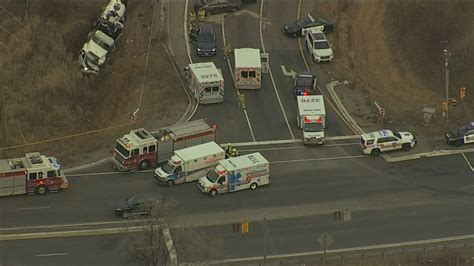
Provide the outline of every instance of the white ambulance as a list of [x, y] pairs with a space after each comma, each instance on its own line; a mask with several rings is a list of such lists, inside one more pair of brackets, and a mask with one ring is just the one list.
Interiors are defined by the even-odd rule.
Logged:
[[204, 62], [202, 63], [189, 64], [185, 69], [185, 74], [189, 88], [194, 94], [196, 98], [200, 104], [204, 104], [219, 103], [224, 101], [224, 80], [220, 69], [217, 68], [213, 62]]
[[199, 179], [198, 183], [198, 187], [203, 193], [207, 193], [214, 197], [219, 193], [233, 192], [246, 189], [254, 190], [259, 186], [270, 184], [270, 178], [269, 163], [259, 152], [219, 161], [219, 164], [213, 169], [208, 172], [207, 175]]
[[318, 144], [323, 145], [325, 142], [326, 115], [325, 110], [324, 99], [322, 95], [311, 95], [307, 96], [297, 96], [298, 109], [297, 118], [297, 123], [298, 127], [302, 130], [302, 135], [304, 145], [311, 144]]
[[240, 89], [257, 89], [261, 88], [261, 73], [262, 67], [260, 55], [260, 50], [251, 48], [242, 48], [238, 49], [234, 49], [235, 61], [234, 74], [234, 78], [235, 88]]
[[175, 151], [173, 156], [164, 164], [155, 170], [155, 181], [161, 184], [171, 186], [176, 184], [194, 181], [206, 174], [207, 171], [217, 165], [219, 161], [225, 159], [225, 151], [219, 145], [213, 142], [206, 143]]

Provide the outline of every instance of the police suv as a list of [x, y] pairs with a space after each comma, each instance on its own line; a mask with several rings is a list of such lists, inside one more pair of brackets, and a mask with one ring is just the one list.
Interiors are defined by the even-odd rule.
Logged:
[[378, 155], [382, 152], [394, 150], [402, 150], [407, 151], [414, 147], [417, 142], [416, 137], [412, 133], [406, 132], [395, 132], [388, 130], [383, 129], [383, 130], [366, 133], [361, 135], [361, 147], [364, 154], [370, 154], [374, 156]]

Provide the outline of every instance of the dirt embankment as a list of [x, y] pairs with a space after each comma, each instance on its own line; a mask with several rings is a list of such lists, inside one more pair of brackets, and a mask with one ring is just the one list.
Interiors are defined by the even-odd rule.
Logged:
[[[331, 67], [336, 79], [347, 79], [351, 81], [355, 89], [361, 90], [368, 95], [371, 102], [377, 100], [387, 111], [387, 119], [392, 127], [411, 130], [423, 134], [427, 129], [421, 129], [422, 108], [426, 106], [437, 108], [439, 113], [437, 126], [428, 129], [430, 134], [441, 134], [445, 129], [445, 121], [442, 117], [441, 103], [445, 97], [445, 76], [443, 51], [446, 47], [451, 53], [449, 60], [451, 65], [450, 78], [450, 97], [457, 99], [457, 106], [450, 108], [450, 127], [456, 127], [474, 119], [474, 48], [472, 44], [474, 40], [474, 2], [462, 1], [388, 1], [384, 2], [362, 1], [339, 1], [333, 3], [322, 0], [316, 13], [333, 18], [337, 24], [337, 32], [330, 37], [333, 42], [337, 59]], [[459, 101], [459, 88], [464, 84], [468, 89], [466, 101]]]
[[[145, 66], [153, 13], [153, 1], [149, 0], [130, 1], [127, 10], [127, 17], [123, 34], [118, 41], [116, 49], [112, 54], [98, 77], [87, 77], [82, 75], [77, 60], [81, 48], [85, 41], [94, 21], [107, 1], [97, 0], [84, 2], [78, 1], [36, 0], [38, 1], [10, 1], [4, 6], [8, 12], [0, 10], [2, 18], [0, 25], [9, 32], [0, 31], [0, 65], [1, 73], [0, 86], [3, 104], [1, 124], [2, 132], [1, 137], [2, 147], [19, 145], [106, 128], [128, 123], [130, 114], [139, 106], [140, 110], [137, 123], [104, 131], [47, 143], [2, 151], [2, 157], [18, 156], [27, 151], [37, 150], [57, 156], [67, 163], [75, 161], [78, 153], [84, 158], [96, 156], [90, 154], [100, 150], [109, 151], [113, 148], [115, 138], [132, 128], [162, 126], [176, 122], [186, 109], [187, 99], [173, 65], [168, 56], [162, 42], [160, 31], [154, 31], [148, 62], [148, 69], [144, 84]], [[99, 157], [107, 155], [103, 151]]]

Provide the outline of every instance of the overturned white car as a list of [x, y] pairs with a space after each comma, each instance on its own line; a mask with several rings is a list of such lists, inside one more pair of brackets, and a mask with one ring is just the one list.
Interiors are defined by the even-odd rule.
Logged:
[[105, 63], [109, 52], [114, 49], [115, 40], [103, 32], [99, 30], [95, 30], [89, 33], [87, 42], [83, 46], [83, 47], [79, 56], [79, 61], [81, 68], [82, 72], [86, 74], [98, 74], [101, 66]]
[[98, 74], [100, 69], [105, 63], [111, 51], [115, 50], [115, 44], [119, 37], [123, 29], [123, 23], [125, 20], [126, 0], [110, 0], [104, 6], [96, 20], [94, 22], [94, 28], [88, 35], [87, 41], [82, 48], [79, 57], [79, 62], [82, 72], [86, 74]]

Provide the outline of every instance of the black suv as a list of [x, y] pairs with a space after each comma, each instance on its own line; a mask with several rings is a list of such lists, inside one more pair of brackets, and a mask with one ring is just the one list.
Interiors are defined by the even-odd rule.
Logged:
[[471, 122], [456, 130], [451, 131], [445, 134], [445, 140], [447, 144], [451, 145], [460, 146], [464, 144], [473, 143], [474, 143], [474, 122]]
[[116, 208], [115, 213], [116, 216], [124, 218], [128, 218], [132, 216], [143, 215], [149, 215], [153, 208], [158, 207], [164, 199], [163, 195], [156, 193], [146, 193], [144, 194], [138, 194], [130, 197], [126, 199], [124, 205]]
[[197, 43], [196, 47], [198, 56], [212, 56], [216, 54], [216, 38], [211, 24], [205, 24], [201, 25], [197, 38]]
[[295, 97], [299, 96], [303, 96], [312, 95], [316, 93], [317, 85], [317, 77], [311, 73], [307, 72], [302, 72], [304, 73], [300, 73], [295, 77], [294, 82], [294, 93]]
[[331, 33], [334, 29], [334, 23], [327, 18], [319, 17], [314, 18], [310, 13], [306, 16], [292, 23], [286, 24], [284, 25], [283, 30], [284, 34], [289, 38], [293, 38], [305, 36], [307, 29], [314, 27], [320, 26], [324, 26], [324, 33]]

